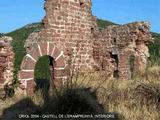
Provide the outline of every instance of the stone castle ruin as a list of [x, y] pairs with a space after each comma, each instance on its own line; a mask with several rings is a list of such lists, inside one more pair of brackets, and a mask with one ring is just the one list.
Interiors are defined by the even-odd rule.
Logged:
[[[137, 22], [124, 25], [115, 25], [107, 27], [103, 30], [99, 30], [96, 17], [92, 15], [91, 8], [91, 0], [46, 0], [44, 8], [46, 11], [46, 15], [43, 20], [44, 27], [41, 31], [32, 33], [26, 41], [25, 46], [27, 53], [23, 60], [21, 65], [21, 69], [19, 72], [20, 87], [28, 91], [26, 93], [32, 93], [35, 85], [34, 77], [34, 73], [35, 65], [39, 58], [46, 55], [50, 57], [50, 64], [52, 68], [53, 74], [53, 80], [56, 86], [63, 84], [67, 79], [69, 75], [68, 72], [72, 65], [76, 68], [83, 72], [94, 71], [106, 71], [107, 76], [123, 79], [130, 79], [135, 72], [144, 72], [147, 64], [147, 59], [149, 55], [147, 44], [151, 39], [150, 28], [148, 23], [144, 22]], [[13, 59], [13, 55], [10, 60], [9, 56], [3, 56], [3, 49], [10, 50], [12, 54], [10, 43], [6, 48], [2, 42], [2, 46], [0, 49], [0, 69], [2, 72], [0, 73], [0, 80], [1, 86], [8, 81], [13, 77], [12, 74], [4, 79], [3, 80], [1, 76], [5, 76], [7, 72], [12, 73], [13, 65], [12, 66]], [[11, 64], [4, 68], [3, 63]]]

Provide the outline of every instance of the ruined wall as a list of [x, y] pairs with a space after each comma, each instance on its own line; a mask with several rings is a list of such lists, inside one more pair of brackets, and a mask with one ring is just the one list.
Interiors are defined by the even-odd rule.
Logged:
[[[13, 66], [14, 58], [14, 54], [11, 44], [12, 38], [8, 37], [4, 37], [0, 38], [0, 89], [3, 89], [5, 84], [9, 84], [11, 83], [13, 79], [13, 75], [14, 65]], [[0, 90], [1, 93], [4, 90]]]
[[120, 78], [130, 78], [132, 73], [130, 72], [138, 72], [143, 73], [145, 70], [147, 63], [147, 59], [149, 55], [147, 44], [151, 39], [151, 36], [149, 24], [145, 22], [134, 22], [136, 23], [132, 23], [120, 26], [118, 25], [110, 26], [105, 29], [96, 36], [97, 38], [94, 43], [94, 47], [96, 48], [96, 52], [94, 52], [94, 56], [97, 60], [95, 61], [99, 62], [99, 66], [101, 67], [105, 66], [105, 69], [109, 71], [114, 75], [113, 73], [117, 71], [119, 75]]
[[[45, 4], [46, 15], [43, 21], [45, 27], [43, 30], [39, 32], [39, 36], [38, 42], [44, 42], [48, 41], [54, 43], [60, 50], [64, 51], [65, 56], [67, 62], [71, 57], [72, 59], [72, 64], [74, 60], [74, 65], [78, 67], [80, 66], [83, 69], [91, 69], [91, 68], [93, 61], [93, 41], [92, 37], [93, 25], [93, 17], [91, 13], [91, 0], [47, 0]], [[27, 48], [30, 49], [32, 48]]]
[[54, 71], [53, 75], [54, 77], [54, 81], [65, 82], [69, 75], [68, 76], [69, 71], [73, 71], [74, 68], [80, 68], [81, 72], [82, 71], [92, 70], [92, 64], [94, 64], [93, 55], [93, 34], [95, 22], [96, 18], [92, 16], [91, 11], [91, 0], [46, 0], [44, 8], [46, 11], [46, 15], [43, 20], [44, 27], [41, 31], [32, 33], [28, 38], [25, 43], [25, 47], [27, 51], [27, 55], [25, 56], [21, 65], [21, 70], [19, 73], [19, 79], [21, 82], [21, 88], [26, 88], [28, 93], [33, 93], [33, 88], [35, 84], [34, 79], [34, 67], [38, 59], [43, 56], [47, 55], [53, 58], [55, 64], [53, 66]]

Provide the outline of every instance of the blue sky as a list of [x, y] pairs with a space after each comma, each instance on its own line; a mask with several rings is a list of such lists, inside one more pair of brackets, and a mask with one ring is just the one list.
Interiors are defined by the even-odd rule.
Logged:
[[[109, 20], [119, 24], [123, 24], [136, 21], [143, 21], [141, 20], [149, 21], [151, 24], [151, 30], [155, 32], [159, 32], [160, 34], [160, 0], [92, 0], [92, 4], [93, 4], [92, 10], [93, 14], [97, 16], [99, 18]], [[0, 5], [0, 14], [1, 12], [0, 19], [0, 33], [4, 33], [12, 31], [25, 25], [30, 23], [37, 22], [41, 21], [45, 14], [45, 12], [43, 9], [44, 0], [1, 0]]]

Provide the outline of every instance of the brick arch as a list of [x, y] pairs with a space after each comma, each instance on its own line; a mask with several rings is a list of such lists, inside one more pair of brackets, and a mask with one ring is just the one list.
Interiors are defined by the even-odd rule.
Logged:
[[56, 86], [62, 85], [64, 81], [65, 80], [67, 79], [66, 68], [66, 64], [64, 56], [63, 51], [60, 51], [53, 43], [47, 42], [43, 42], [45, 43], [37, 43], [34, 47], [31, 52], [26, 55], [23, 59], [21, 66], [21, 70], [19, 72], [19, 78], [21, 85], [20, 83], [20, 88], [25, 89], [26, 89], [28, 94], [34, 93], [33, 92], [34, 88], [36, 84], [34, 80], [34, 72], [35, 66], [39, 58], [43, 56], [47, 55], [53, 58], [54, 60], [54, 67], [53, 65], [54, 70], [52, 71], [54, 71], [53, 76], [54, 74], [54, 82]]

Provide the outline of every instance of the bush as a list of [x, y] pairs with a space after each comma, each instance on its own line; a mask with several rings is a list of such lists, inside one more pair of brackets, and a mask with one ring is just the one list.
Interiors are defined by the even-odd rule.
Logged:
[[0, 33], [0, 37], [4, 36], [3, 35], [3, 33]]
[[6, 98], [9, 97], [13, 97], [15, 92], [13, 86], [6, 84], [4, 87], [5, 95], [6, 93]]

